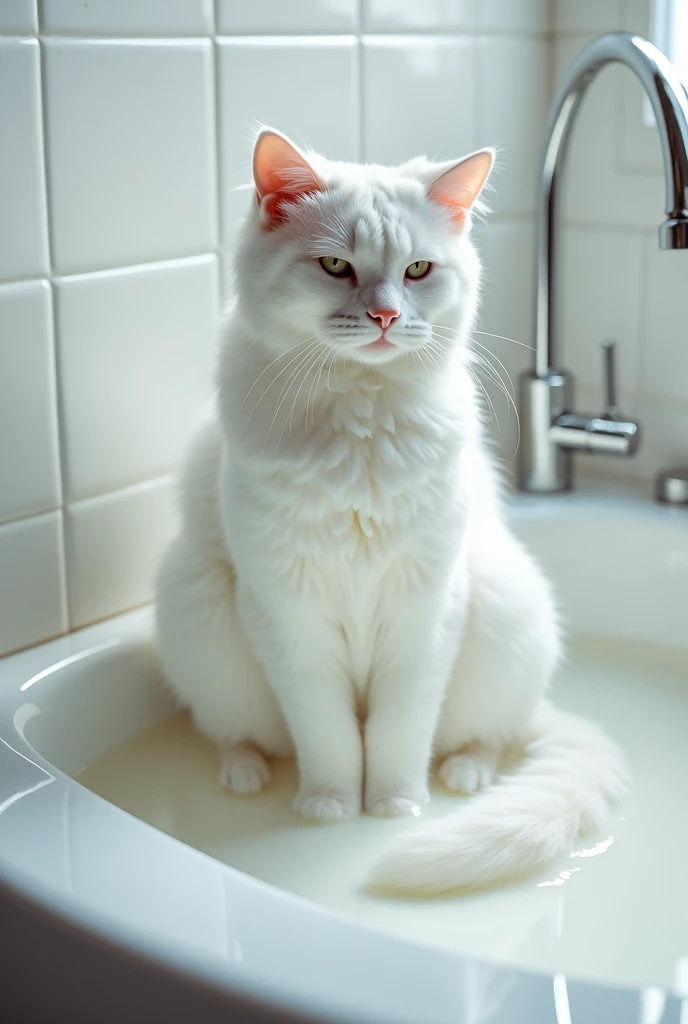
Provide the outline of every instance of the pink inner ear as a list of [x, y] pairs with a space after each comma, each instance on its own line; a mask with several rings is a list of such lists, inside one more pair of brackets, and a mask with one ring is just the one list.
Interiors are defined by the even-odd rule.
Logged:
[[324, 184], [305, 159], [287, 139], [272, 132], [264, 132], [259, 138], [254, 149], [253, 172], [259, 203], [271, 222], [279, 222], [285, 218], [282, 209], [283, 204], [294, 200], [300, 196], [324, 189]]
[[449, 210], [453, 221], [457, 224], [462, 224], [484, 186], [493, 164], [493, 155], [491, 151], [481, 151], [463, 160], [438, 177], [428, 189], [428, 198]]

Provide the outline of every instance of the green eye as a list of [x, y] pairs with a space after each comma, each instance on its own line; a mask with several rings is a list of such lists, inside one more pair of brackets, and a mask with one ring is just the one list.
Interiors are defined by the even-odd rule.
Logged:
[[422, 278], [427, 275], [432, 265], [426, 260], [421, 260], [413, 263], [406, 268], [406, 277], [415, 280]]
[[350, 276], [353, 271], [350, 263], [338, 257], [327, 256], [320, 259], [320, 264], [327, 273], [333, 276], [341, 277]]

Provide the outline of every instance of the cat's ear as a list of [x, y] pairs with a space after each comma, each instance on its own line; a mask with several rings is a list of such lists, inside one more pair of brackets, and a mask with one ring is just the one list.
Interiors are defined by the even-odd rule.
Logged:
[[276, 226], [286, 218], [285, 206], [303, 195], [322, 190], [326, 187], [305, 158], [287, 138], [271, 130], [264, 130], [259, 136], [255, 144], [253, 158], [253, 171], [257, 202], [269, 226]]
[[472, 154], [451, 166], [434, 179], [428, 188], [428, 197], [434, 202], [448, 209], [455, 224], [459, 227], [464, 225], [469, 213], [476, 203], [493, 167], [495, 154], [490, 148]]

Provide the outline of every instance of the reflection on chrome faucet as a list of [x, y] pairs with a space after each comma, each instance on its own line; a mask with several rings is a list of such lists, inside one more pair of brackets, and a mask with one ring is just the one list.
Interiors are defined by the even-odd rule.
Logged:
[[549, 494], [569, 489], [572, 484], [572, 457], [574, 450], [631, 456], [639, 443], [639, 424], [619, 418], [614, 395], [614, 349], [606, 346], [607, 411], [602, 416], [586, 416], [572, 412], [572, 381], [570, 375], [559, 368], [555, 329], [559, 192], [566, 145], [575, 116], [587, 87], [600, 69], [610, 63], [619, 62], [630, 68], [640, 80], [652, 104], [660, 137], [665, 173], [666, 219], [659, 228], [659, 244], [662, 249], [688, 249], [688, 100], [680, 79], [668, 59], [646, 39], [627, 33], [611, 33], [594, 40], [574, 60], [557, 92], [547, 127], [539, 207], [536, 309], [536, 348], [534, 369], [521, 378], [521, 459], [519, 485], [522, 490]]

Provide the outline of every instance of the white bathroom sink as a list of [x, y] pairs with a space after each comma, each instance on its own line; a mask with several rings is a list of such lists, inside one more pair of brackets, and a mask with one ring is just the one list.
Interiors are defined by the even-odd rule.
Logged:
[[[151, 637], [151, 610], [133, 613], [0, 661], [0, 884], [21, 911], [23, 901], [113, 942], [104, 959], [126, 949], [175, 968], [213, 988], [226, 1003], [250, 997], [257, 1020], [270, 1020], [270, 1005], [316, 1020], [412, 1022], [609, 1022], [679, 1023], [680, 997], [688, 998], [688, 826], [684, 814], [688, 763], [688, 512], [659, 507], [631, 492], [611, 497], [589, 492], [559, 498], [514, 500], [514, 527], [553, 578], [572, 638], [568, 663], [554, 683], [555, 700], [602, 722], [626, 750], [635, 780], [627, 803], [609, 834], [537, 877], [487, 893], [430, 900], [380, 899], [365, 894], [360, 882], [389, 833], [407, 823], [364, 818], [324, 828], [301, 821], [289, 809], [295, 785], [294, 768], [281, 765], [268, 792], [248, 801], [219, 790], [213, 751], [175, 710], [159, 683]], [[436, 790], [429, 814], [443, 813], [457, 800]]]

